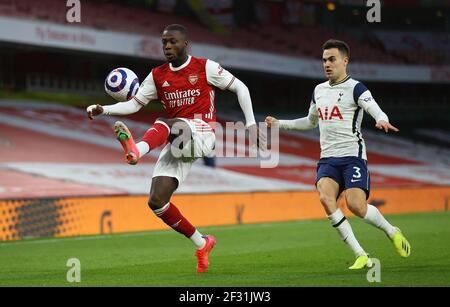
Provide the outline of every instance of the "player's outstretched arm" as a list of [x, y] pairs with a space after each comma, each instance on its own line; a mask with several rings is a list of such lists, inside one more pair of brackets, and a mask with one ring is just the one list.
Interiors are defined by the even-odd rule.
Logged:
[[89, 118], [93, 120], [96, 116], [103, 115], [125, 115], [132, 114], [138, 112], [141, 108], [157, 98], [157, 92], [155, 84], [153, 78], [152, 72], [151, 71], [139, 88], [139, 89], [135, 96], [129, 100], [124, 102], [119, 102], [115, 104], [111, 105], [104, 106], [98, 105], [92, 105], [87, 108], [87, 113]]
[[381, 130], [383, 130], [387, 133], [390, 131], [398, 132], [400, 130], [389, 123], [389, 119], [387, 115], [383, 112], [375, 100], [372, 96], [371, 92], [364, 87], [365, 91], [359, 96], [358, 100], [358, 104], [368, 113], [375, 119], [376, 123], [375, 127]]
[[246, 122], [246, 126], [249, 131], [251, 142], [260, 148], [265, 149], [267, 144], [267, 139], [264, 133], [258, 127], [254, 116], [250, 94], [250, 93], [246, 85], [241, 81], [235, 77], [225, 69], [224, 69], [216, 62], [207, 59], [206, 66], [206, 74], [208, 83], [223, 90], [229, 90], [235, 93], [237, 96], [239, 104], [244, 114]]
[[90, 105], [87, 109], [88, 116], [91, 120], [98, 116], [103, 115], [126, 115], [135, 113], [141, 109], [143, 105], [139, 103], [133, 98], [128, 101], [124, 102], [120, 102], [113, 105], [102, 106], [98, 104], [94, 105]]
[[238, 100], [240, 106], [244, 114], [246, 121], [246, 126], [249, 131], [249, 136], [252, 143], [258, 147], [264, 149], [266, 148], [267, 138], [265, 134], [258, 127], [254, 116], [251, 99], [249, 91], [247, 87], [243, 82], [236, 78], [235, 78], [233, 82], [229, 88], [230, 91], [236, 93]]
[[265, 120], [267, 126], [270, 128], [278, 127], [282, 129], [291, 130], [308, 130], [316, 128], [318, 124], [318, 118], [316, 109], [314, 104], [311, 103], [308, 116], [292, 120], [279, 120], [276, 118], [271, 116], [267, 116]]
[[257, 123], [256, 122], [253, 111], [251, 98], [249, 91], [247, 87], [243, 82], [236, 78], [235, 79], [229, 88], [230, 91], [234, 92], [237, 96], [239, 104], [244, 114], [246, 122], [246, 126], [247, 128]]

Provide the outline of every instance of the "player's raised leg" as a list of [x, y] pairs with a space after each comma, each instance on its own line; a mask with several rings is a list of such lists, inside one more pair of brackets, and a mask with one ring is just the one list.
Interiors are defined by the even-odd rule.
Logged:
[[366, 192], [359, 188], [351, 188], [346, 190], [346, 199], [350, 211], [357, 216], [364, 219], [365, 222], [383, 231], [392, 242], [396, 250], [401, 257], [408, 257], [411, 252], [411, 247], [408, 241], [399, 228], [392, 226], [384, 217], [378, 209], [374, 206], [366, 203]]
[[167, 142], [170, 131], [170, 129], [163, 119], [157, 119], [150, 129], [147, 130], [143, 137], [141, 142], [135, 143], [134, 139], [131, 132], [128, 128], [123, 122], [119, 121], [115, 122], [115, 132], [117, 140], [120, 142], [124, 151], [127, 163], [134, 165], [138, 162], [139, 158], [143, 156], [148, 153], [152, 149], [154, 149], [162, 145]]
[[361, 269], [367, 266], [371, 267], [371, 261], [367, 254], [357, 240], [353, 232], [350, 224], [344, 215], [340, 208], [338, 208], [336, 201], [339, 191], [339, 186], [337, 182], [328, 177], [322, 177], [317, 183], [317, 188], [319, 192], [320, 201], [323, 206], [332, 225], [335, 228], [342, 239], [352, 251], [356, 257], [356, 261], [349, 269]]
[[148, 144], [149, 148], [148, 150], [152, 150], [166, 143], [168, 140], [171, 128], [167, 122], [168, 120], [162, 118], [158, 118], [154, 123], [150, 129], [148, 129], [142, 138], [142, 142]]
[[116, 135], [117, 140], [120, 142], [124, 151], [127, 163], [134, 165], [137, 164], [138, 160], [141, 156], [137, 146], [131, 133], [127, 126], [121, 121], [117, 121], [114, 126], [114, 130]]
[[203, 235], [183, 216], [179, 210], [170, 200], [171, 196], [178, 186], [178, 180], [172, 177], [160, 176], [152, 178], [152, 182], [150, 196], [148, 204], [153, 211], [163, 222], [176, 231], [182, 234], [191, 240], [197, 248], [195, 255], [197, 258], [197, 272], [205, 272], [208, 270], [209, 262], [209, 255], [216, 242], [215, 237], [210, 235]]

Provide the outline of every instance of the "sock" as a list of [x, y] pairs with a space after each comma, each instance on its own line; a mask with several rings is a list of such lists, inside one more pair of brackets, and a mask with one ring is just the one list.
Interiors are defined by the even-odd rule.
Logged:
[[150, 151], [150, 148], [147, 142], [143, 141], [142, 141], [138, 143], [137, 142], [136, 146], [139, 152], [140, 156], [141, 157], [142, 157]]
[[170, 129], [166, 123], [159, 121], [155, 121], [155, 122], [152, 127], [148, 130], [147, 130], [142, 139], [142, 141], [146, 142], [149, 145], [150, 149], [154, 149], [167, 142], [170, 130]]
[[206, 244], [206, 241], [202, 234], [197, 230], [195, 230], [194, 234], [190, 237], [191, 241], [195, 244], [198, 249], [202, 249]]
[[394, 234], [395, 230], [393, 226], [387, 221], [376, 207], [372, 205], [368, 204], [367, 208], [367, 212], [364, 218], [364, 221], [382, 230], [390, 237]]
[[356, 256], [367, 255], [359, 243], [354, 235], [350, 224], [339, 208], [327, 218], [331, 221], [332, 226], [336, 229], [344, 242], [346, 243]]
[[192, 237], [196, 231], [195, 227], [181, 214], [179, 210], [176, 206], [169, 202], [163, 207], [154, 211], [155, 214], [164, 221], [164, 223], [171, 227], [176, 231], [184, 235], [188, 238]]

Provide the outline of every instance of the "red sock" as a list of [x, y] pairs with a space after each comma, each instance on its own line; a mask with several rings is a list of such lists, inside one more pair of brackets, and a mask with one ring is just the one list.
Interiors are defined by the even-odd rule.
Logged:
[[149, 130], [147, 130], [142, 139], [142, 141], [144, 141], [149, 144], [150, 149], [154, 149], [167, 142], [169, 134], [169, 129], [167, 125], [157, 120]]
[[165, 223], [176, 231], [184, 235], [189, 238], [193, 235], [196, 229], [186, 218], [182, 215], [177, 207], [170, 202], [169, 205], [161, 212], [155, 211], [155, 214], [165, 222]]

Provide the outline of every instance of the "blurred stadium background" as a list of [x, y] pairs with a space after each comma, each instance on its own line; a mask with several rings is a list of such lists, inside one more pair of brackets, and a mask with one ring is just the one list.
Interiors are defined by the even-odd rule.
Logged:
[[[124, 164], [120, 147], [113, 137], [112, 125], [117, 118], [102, 117], [94, 121], [87, 120], [84, 108], [93, 103], [110, 104], [114, 102], [104, 93], [103, 82], [109, 71], [117, 67], [127, 67], [135, 71], [141, 82], [152, 68], [163, 63], [160, 41], [161, 30], [170, 23], [181, 23], [189, 29], [191, 54], [216, 60], [248, 85], [257, 117], [261, 122], [267, 114], [289, 119], [304, 116], [307, 112], [313, 87], [324, 79], [320, 60], [322, 43], [330, 37], [345, 40], [351, 46], [350, 75], [364, 82], [401, 133], [387, 135], [374, 129], [374, 120], [366, 114], [363, 133], [367, 143], [372, 189], [370, 201], [386, 214], [447, 211], [450, 195], [450, 40], [449, 29], [450, 5], [449, 1], [382, 0], [381, 23], [367, 23], [365, 1], [347, 0], [326, 1], [266, 0], [233, 1], [173, 0], [81, 1], [81, 23], [68, 23], [66, 0], [0, 0], [0, 241], [47, 237], [76, 236], [165, 229], [165, 225], [152, 215], [146, 204], [152, 170], [159, 151], [154, 152], [135, 168]], [[315, 169], [319, 154], [318, 132], [281, 132], [279, 166], [272, 169], [262, 169], [255, 158], [216, 158], [214, 168], [198, 160], [186, 181], [178, 190], [174, 201], [196, 226], [210, 226], [318, 219], [325, 218], [314, 188]], [[216, 100], [219, 121], [243, 120], [234, 94], [217, 91]], [[155, 118], [164, 114], [158, 103], [124, 119], [138, 136], [145, 131]]]

